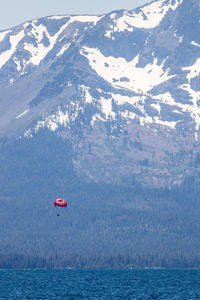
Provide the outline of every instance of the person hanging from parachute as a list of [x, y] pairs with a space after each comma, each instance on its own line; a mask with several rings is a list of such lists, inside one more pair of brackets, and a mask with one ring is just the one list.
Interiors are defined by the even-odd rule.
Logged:
[[[58, 208], [61, 207], [61, 208], [65, 207], [66, 209], [67, 205], [67, 201], [61, 198], [59, 198], [54, 201], [54, 206]], [[59, 216], [60, 215], [57, 211], [57, 216]]]

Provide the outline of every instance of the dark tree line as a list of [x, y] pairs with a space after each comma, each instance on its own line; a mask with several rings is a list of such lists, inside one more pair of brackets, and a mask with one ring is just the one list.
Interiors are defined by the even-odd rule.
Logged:
[[131, 256], [119, 254], [100, 256], [91, 255], [87, 257], [78, 254], [70, 255], [63, 253], [63, 255], [59, 255], [43, 257], [39, 256], [28, 255], [0, 255], [0, 268], [7, 269], [21, 269], [34, 268], [57, 269], [61, 268], [70, 269], [81, 269], [85, 268], [89, 269], [96, 269], [100, 268], [111, 269], [134, 269], [157, 268], [189, 268], [187, 269], [196, 268], [200, 268], [200, 256], [192, 257], [186, 257], [182, 255], [174, 257], [163, 257], [159, 255], [149, 256], [145, 256], [145, 257], [137, 255], [135, 256]]

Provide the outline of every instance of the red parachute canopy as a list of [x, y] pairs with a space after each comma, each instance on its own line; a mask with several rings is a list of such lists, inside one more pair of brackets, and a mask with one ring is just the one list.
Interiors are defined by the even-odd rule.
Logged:
[[54, 201], [54, 206], [57, 207], [55, 206], [62, 207], [67, 207], [67, 201], [61, 198], [59, 198]]

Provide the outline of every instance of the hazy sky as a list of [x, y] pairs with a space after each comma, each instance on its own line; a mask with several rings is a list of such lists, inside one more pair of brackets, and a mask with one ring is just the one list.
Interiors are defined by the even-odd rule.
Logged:
[[66, 14], [92, 14], [97, 15], [109, 12], [113, 10], [122, 9], [132, 9], [136, 7], [140, 6], [146, 3], [152, 2], [152, 0], [0, 0], [1, 5], [0, 14], [0, 31], [8, 28], [13, 27], [28, 20], [31, 20], [40, 17], [59, 14], [61, 15]]

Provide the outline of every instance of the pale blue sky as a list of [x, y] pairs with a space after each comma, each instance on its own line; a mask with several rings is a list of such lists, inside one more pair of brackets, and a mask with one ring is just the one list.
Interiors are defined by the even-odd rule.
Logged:
[[132, 9], [147, 3], [152, 2], [152, 0], [0, 0], [1, 5], [0, 14], [0, 31], [20, 24], [28, 20], [31, 20], [40, 17], [59, 14], [59, 15], [66, 14], [87, 14], [98, 15], [109, 12], [113, 10], [124, 9]]

